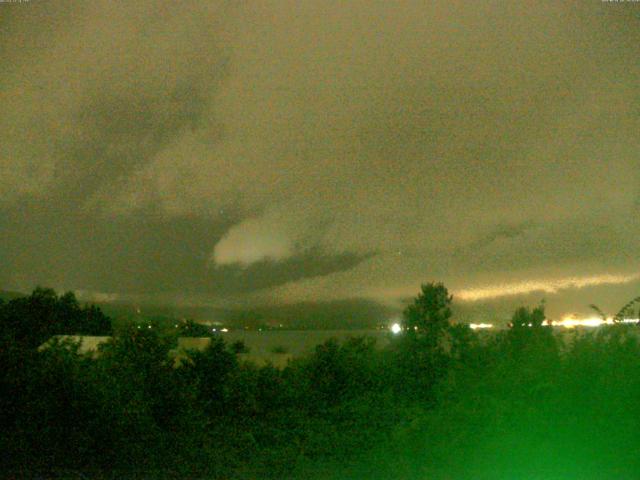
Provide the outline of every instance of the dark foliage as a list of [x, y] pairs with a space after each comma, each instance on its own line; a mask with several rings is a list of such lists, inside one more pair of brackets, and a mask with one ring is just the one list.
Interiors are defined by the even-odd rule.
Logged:
[[197, 323], [192, 320], [187, 320], [187, 321], [178, 323], [178, 335], [185, 337], [207, 337], [215, 335], [211, 327], [198, 323]]
[[3, 331], [0, 365], [1, 472], [11, 478], [405, 479], [582, 478], [591, 479], [638, 478], [640, 459], [634, 447], [640, 440], [640, 416], [636, 415], [640, 392], [640, 348], [636, 326], [615, 325], [590, 333], [558, 334], [543, 325], [544, 308], [516, 310], [510, 329], [482, 338], [465, 326], [449, 324], [450, 297], [443, 286], [427, 287], [407, 314], [407, 325], [419, 326], [415, 334], [395, 336], [389, 346], [381, 349], [368, 337], [326, 341], [305, 357], [294, 359], [286, 368], [258, 367], [240, 360], [241, 346], [229, 346], [215, 336], [206, 350], [190, 352], [178, 365], [169, 354], [176, 344], [176, 335], [167, 336], [154, 329], [124, 329], [102, 346], [98, 355], [86, 357], [72, 341], [53, 341], [47, 349], [36, 350], [41, 338], [67, 328], [88, 328], [80, 323], [100, 316], [90, 308], [79, 307], [74, 297], [38, 288], [31, 297], [0, 304]]
[[36, 347], [54, 335], [66, 334], [71, 335], [110, 335], [112, 331], [110, 319], [97, 307], [92, 305], [82, 307], [72, 292], [68, 292], [58, 297], [54, 290], [37, 287], [30, 296], [17, 298], [12, 300], [5, 304], [0, 304], [1, 309], [0, 318], [0, 338], [28, 347]]

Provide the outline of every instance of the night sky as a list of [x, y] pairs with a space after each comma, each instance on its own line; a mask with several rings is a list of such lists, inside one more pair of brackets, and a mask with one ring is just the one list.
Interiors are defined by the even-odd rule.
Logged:
[[444, 281], [463, 310], [482, 313], [508, 305], [546, 300], [549, 315], [588, 311], [590, 302], [612, 311], [640, 292], [640, 3], [592, 0], [544, 2], [476, 1], [421, 2], [276, 0], [239, 2], [33, 1], [0, 4], [0, 289], [28, 291], [36, 285], [75, 290], [85, 299], [115, 299], [223, 307], [248, 307], [367, 300], [392, 308], [418, 293], [420, 282]]

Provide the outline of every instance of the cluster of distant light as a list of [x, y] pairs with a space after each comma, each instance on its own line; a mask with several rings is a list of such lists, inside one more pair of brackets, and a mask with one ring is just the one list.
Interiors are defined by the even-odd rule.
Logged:
[[[548, 326], [568, 328], [569, 329], [579, 327], [599, 327], [605, 325], [612, 325], [616, 323], [631, 324], [636, 324], [640, 322], [640, 319], [626, 318], [617, 322], [611, 317], [604, 319], [597, 317], [592, 317], [579, 319], [572, 316], [567, 316], [560, 320], [544, 320], [542, 324], [544, 326]], [[478, 324], [472, 323], [468, 325], [474, 330], [479, 329], [489, 329], [494, 327], [494, 325], [489, 323], [480, 323]], [[529, 326], [533, 326], [530, 323]]]
[[[598, 317], [592, 317], [579, 319], [572, 316], [567, 316], [560, 320], [544, 320], [542, 325], [546, 326], [561, 327], [569, 329], [579, 327], [597, 327], [605, 325], [612, 325], [616, 323], [631, 324], [636, 324], [640, 323], [640, 319], [636, 318], [625, 318], [617, 322], [611, 317], [605, 319]], [[468, 325], [472, 330], [485, 329], [489, 329], [494, 328], [494, 325], [490, 323], [472, 323]], [[391, 325], [390, 329], [393, 334], [401, 334], [402, 328], [398, 322]]]
[[[491, 324], [484, 323], [476, 324], [473, 323], [469, 325], [471, 329], [484, 329], [491, 328], [494, 326]], [[397, 335], [397, 334], [401, 333], [403, 329], [401, 325], [398, 323], [393, 323], [389, 328], [392, 333]], [[414, 327], [415, 330], [417, 330], [417, 327]]]
[[[227, 328], [219, 328], [221, 329], [212, 328], [211, 332], [217, 332], [217, 331], [225, 333], [229, 331]], [[152, 325], [147, 325], [148, 330], [149, 329], [152, 329]], [[176, 328], [180, 327], [179, 326], [177, 323], [173, 326]], [[138, 324], [137, 329], [141, 329], [143, 327], [139, 325]]]
[[576, 318], [573, 316], [565, 316], [562, 320], [556, 321], [551, 321], [545, 320], [542, 325], [548, 326], [548, 325], [567, 328], [586, 327], [597, 327], [605, 325], [611, 325], [615, 323], [633, 324], [637, 324], [640, 320], [636, 318], [625, 318], [617, 322], [611, 317], [605, 319], [598, 317], [592, 317], [580, 319]]

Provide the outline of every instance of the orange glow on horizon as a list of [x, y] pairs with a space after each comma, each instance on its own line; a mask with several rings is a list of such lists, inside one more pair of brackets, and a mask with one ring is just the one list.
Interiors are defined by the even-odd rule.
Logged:
[[623, 275], [606, 274], [597, 276], [583, 277], [569, 277], [561, 279], [544, 281], [529, 281], [507, 284], [501, 284], [478, 288], [462, 289], [454, 292], [454, 296], [458, 299], [471, 302], [490, 299], [505, 296], [510, 296], [529, 293], [537, 291], [549, 293], [555, 293], [560, 290], [570, 288], [583, 288], [588, 286], [592, 286], [608, 284], [621, 284], [630, 282], [640, 278], [640, 274]]

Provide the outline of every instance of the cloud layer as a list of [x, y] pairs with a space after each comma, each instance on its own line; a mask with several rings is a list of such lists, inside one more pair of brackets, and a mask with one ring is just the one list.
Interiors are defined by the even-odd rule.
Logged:
[[[0, 274], [5, 288], [28, 288], [37, 283], [69, 288], [216, 302], [283, 303], [365, 297], [392, 304], [416, 291], [421, 281], [441, 279], [457, 292], [522, 290], [520, 285], [556, 285], [568, 278], [630, 278], [638, 272], [640, 177], [640, 106], [636, 86], [640, 33], [636, 4], [515, 4], [451, 1], [445, 3], [352, 1], [345, 5], [295, 1], [234, 3], [222, 1], [183, 5], [147, 0], [127, 4], [98, 2], [34, 2], [2, 5], [0, 89], [2, 143], [0, 147], [0, 259], [6, 267]], [[615, 304], [620, 298], [608, 289], [606, 301]]]

